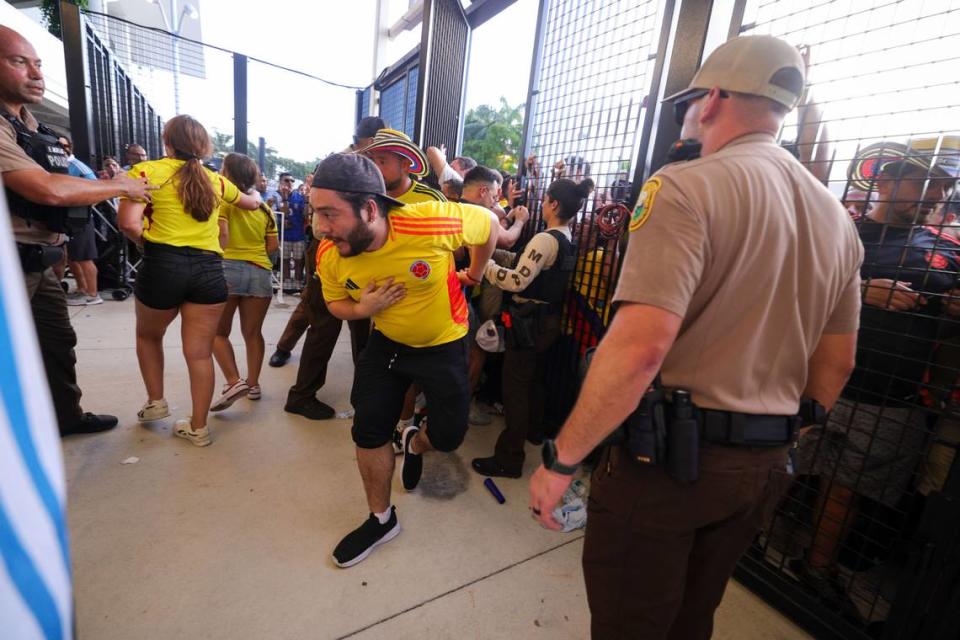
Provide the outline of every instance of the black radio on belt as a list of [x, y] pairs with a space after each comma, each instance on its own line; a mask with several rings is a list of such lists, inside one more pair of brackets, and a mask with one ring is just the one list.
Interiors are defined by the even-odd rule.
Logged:
[[[1, 115], [10, 123], [17, 135], [17, 143], [29, 157], [49, 173], [69, 175], [69, 159], [55, 132], [44, 125], [39, 125], [37, 131], [31, 131], [17, 118], [5, 112], [0, 111]], [[27, 220], [41, 223], [52, 232], [73, 235], [84, 229], [90, 216], [89, 207], [56, 207], [38, 204], [29, 201], [10, 189], [5, 189], [10, 211]]]
[[[675, 388], [668, 391], [662, 386], [659, 375], [647, 389], [636, 408], [626, 419], [600, 446], [622, 446], [635, 462], [643, 466], [665, 465], [668, 475], [679, 483], [688, 484], [697, 481], [699, 473], [699, 452], [702, 443], [733, 446], [774, 447], [795, 443], [800, 426], [816, 421], [823, 424], [826, 414], [822, 406], [814, 400], [805, 400], [801, 403], [800, 414], [792, 416], [759, 415], [699, 408], [694, 403], [688, 390]], [[594, 352], [591, 348], [585, 356], [581, 379], [585, 376]]]

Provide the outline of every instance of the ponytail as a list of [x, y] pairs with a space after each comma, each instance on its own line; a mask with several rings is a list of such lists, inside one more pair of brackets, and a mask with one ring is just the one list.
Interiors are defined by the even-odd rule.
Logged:
[[218, 206], [220, 198], [215, 192], [206, 168], [202, 164], [202, 158], [209, 156], [212, 151], [212, 143], [206, 130], [200, 123], [188, 115], [178, 115], [167, 122], [164, 128], [163, 136], [165, 145], [173, 150], [174, 158], [185, 161], [171, 179], [175, 180], [177, 195], [185, 211], [199, 222], [207, 222]]
[[177, 173], [176, 189], [179, 198], [186, 212], [199, 222], [207, 222], [219, 204], [219, 198], [215, 192], [206, 168], [202, 164], [199, 158], [194, 157], [186, 160]]

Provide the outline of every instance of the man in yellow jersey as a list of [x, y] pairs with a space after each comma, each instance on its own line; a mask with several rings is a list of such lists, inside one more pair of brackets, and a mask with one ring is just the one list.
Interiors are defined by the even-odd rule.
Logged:
[[[372, 160], [383, 177], [388, 196], [393, 198], [404, 204], [412, 204], [435, 201], [444, 202], [448, 201], [443, 194], [418, 180], [427, 175], [430, 169], [426, 155], [407, 135], [398, 130], [383, 128], [378, 131], [372, 140], [358, 151]], [[407, 394], [393, 437], [394, 452], [398, 454], [402, 453], [401, 439], [403, 430], [413, 424], [416, 398], [420, 391], [412, 386]]]
[[370, 144], [357, 151], [372, 160], [382, 175], [385, 184], [387, 195], [404, 204], [414, 204], [422, 202], [436, 201], [445, 202], [446, 199], [442, 193], [419, 181], [429, 173], [430, 168], [425, 153], [403, 132], [391, 129], [380, 129]]
[[[333, 154], [317, 167], [309, 199], [315, 211], [315, 227], [324, 237], [317, 259], [324, 297], [331, 314], [346, 321], [372, 317], [375, 327], [357, 365], [351, 397], [356, 412], [352, 433], [370, 512], [369, 519], [340, 542], [333, 554], [336, 565], [347, 568], [365, 559], [375, 547], [400, 533], [396, 512], [390, 501], [390, 487], [395, 461], [390, 441], [407, 390], [414, 381], [422, 387], [431, 408], [429, 433], [412, 425], [404, 430], [401, 475], [405, 490], [416, 488], [422, 471], [422, 453], [428, 450], [453, 451], [461, 444], [467, 427], [469, 392], [467, 377], [467, 307], [460, 283], [478, 283], [496, 245], [498, 226], [492, 214], [479, 206], [435, 202], [407, 205], [387, 196], [382, 177], [371, 160], [359, 155]], [[451, 252], [464, 244], [472, 249], [471, 269], [457, 274], [450, 258]]]

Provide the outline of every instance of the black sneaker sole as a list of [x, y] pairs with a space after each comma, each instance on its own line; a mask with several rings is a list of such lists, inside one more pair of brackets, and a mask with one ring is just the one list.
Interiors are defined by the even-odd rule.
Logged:
[[404, 450], [401, 465], [401, 479], [403, 488], [408, 492], [415, 490], [419, 483], [422, 476], [422, 454], [413, 454], [408, 451], [410, 445], [410, 441], [419, 433], [419, 429], [412, 427], [407, 427], [411, 432], [410, 436], [402, 441]]
[[400, 533], [400, 525], [398, 520], [391, 529], [369, 547], [365, 551], [349, 561], [342, 563], [337, 560], [335, 556], [333, 558], [334, 564], [341, 568], [349, 568], [361, 562], [367, 558], [377, 546], [390, 541]]
[[316, 413], [311, 412], [309, 409], [296, 406], [286, 405], [284, 411], [292, 414], [299, 415], [308, 419], [317, 421], [324, 420], [329, 420], [335, 417], [336, 413], [332, 410], [328, 412], [324, 411]]

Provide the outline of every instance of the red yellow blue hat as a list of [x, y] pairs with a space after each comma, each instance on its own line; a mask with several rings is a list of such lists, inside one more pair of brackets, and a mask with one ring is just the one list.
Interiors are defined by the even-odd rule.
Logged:
[[393, 129], [384, 128], [378, 131], [370, 144], [363, 148], [357, 150], [357, 153], [366, 154], [377, 150], [391, 152], [401, 156], [410, 161], [409, 174], [419, 178], [425, 177], [429, 172], [427, 159], [423, 151], [403, 132]]
[[947, 135], [912, 138], [906, 143], [891, 141], [881, 141], [862, 148], [848, 167], [848, 178], [855, 188], [868, 192], [876, 188], [873, 184], [882, 168], [899, 165], [912, 165], [928, 173], [931, 179], [947, 179], [955, 181], [960, 178], [960, 136]]

